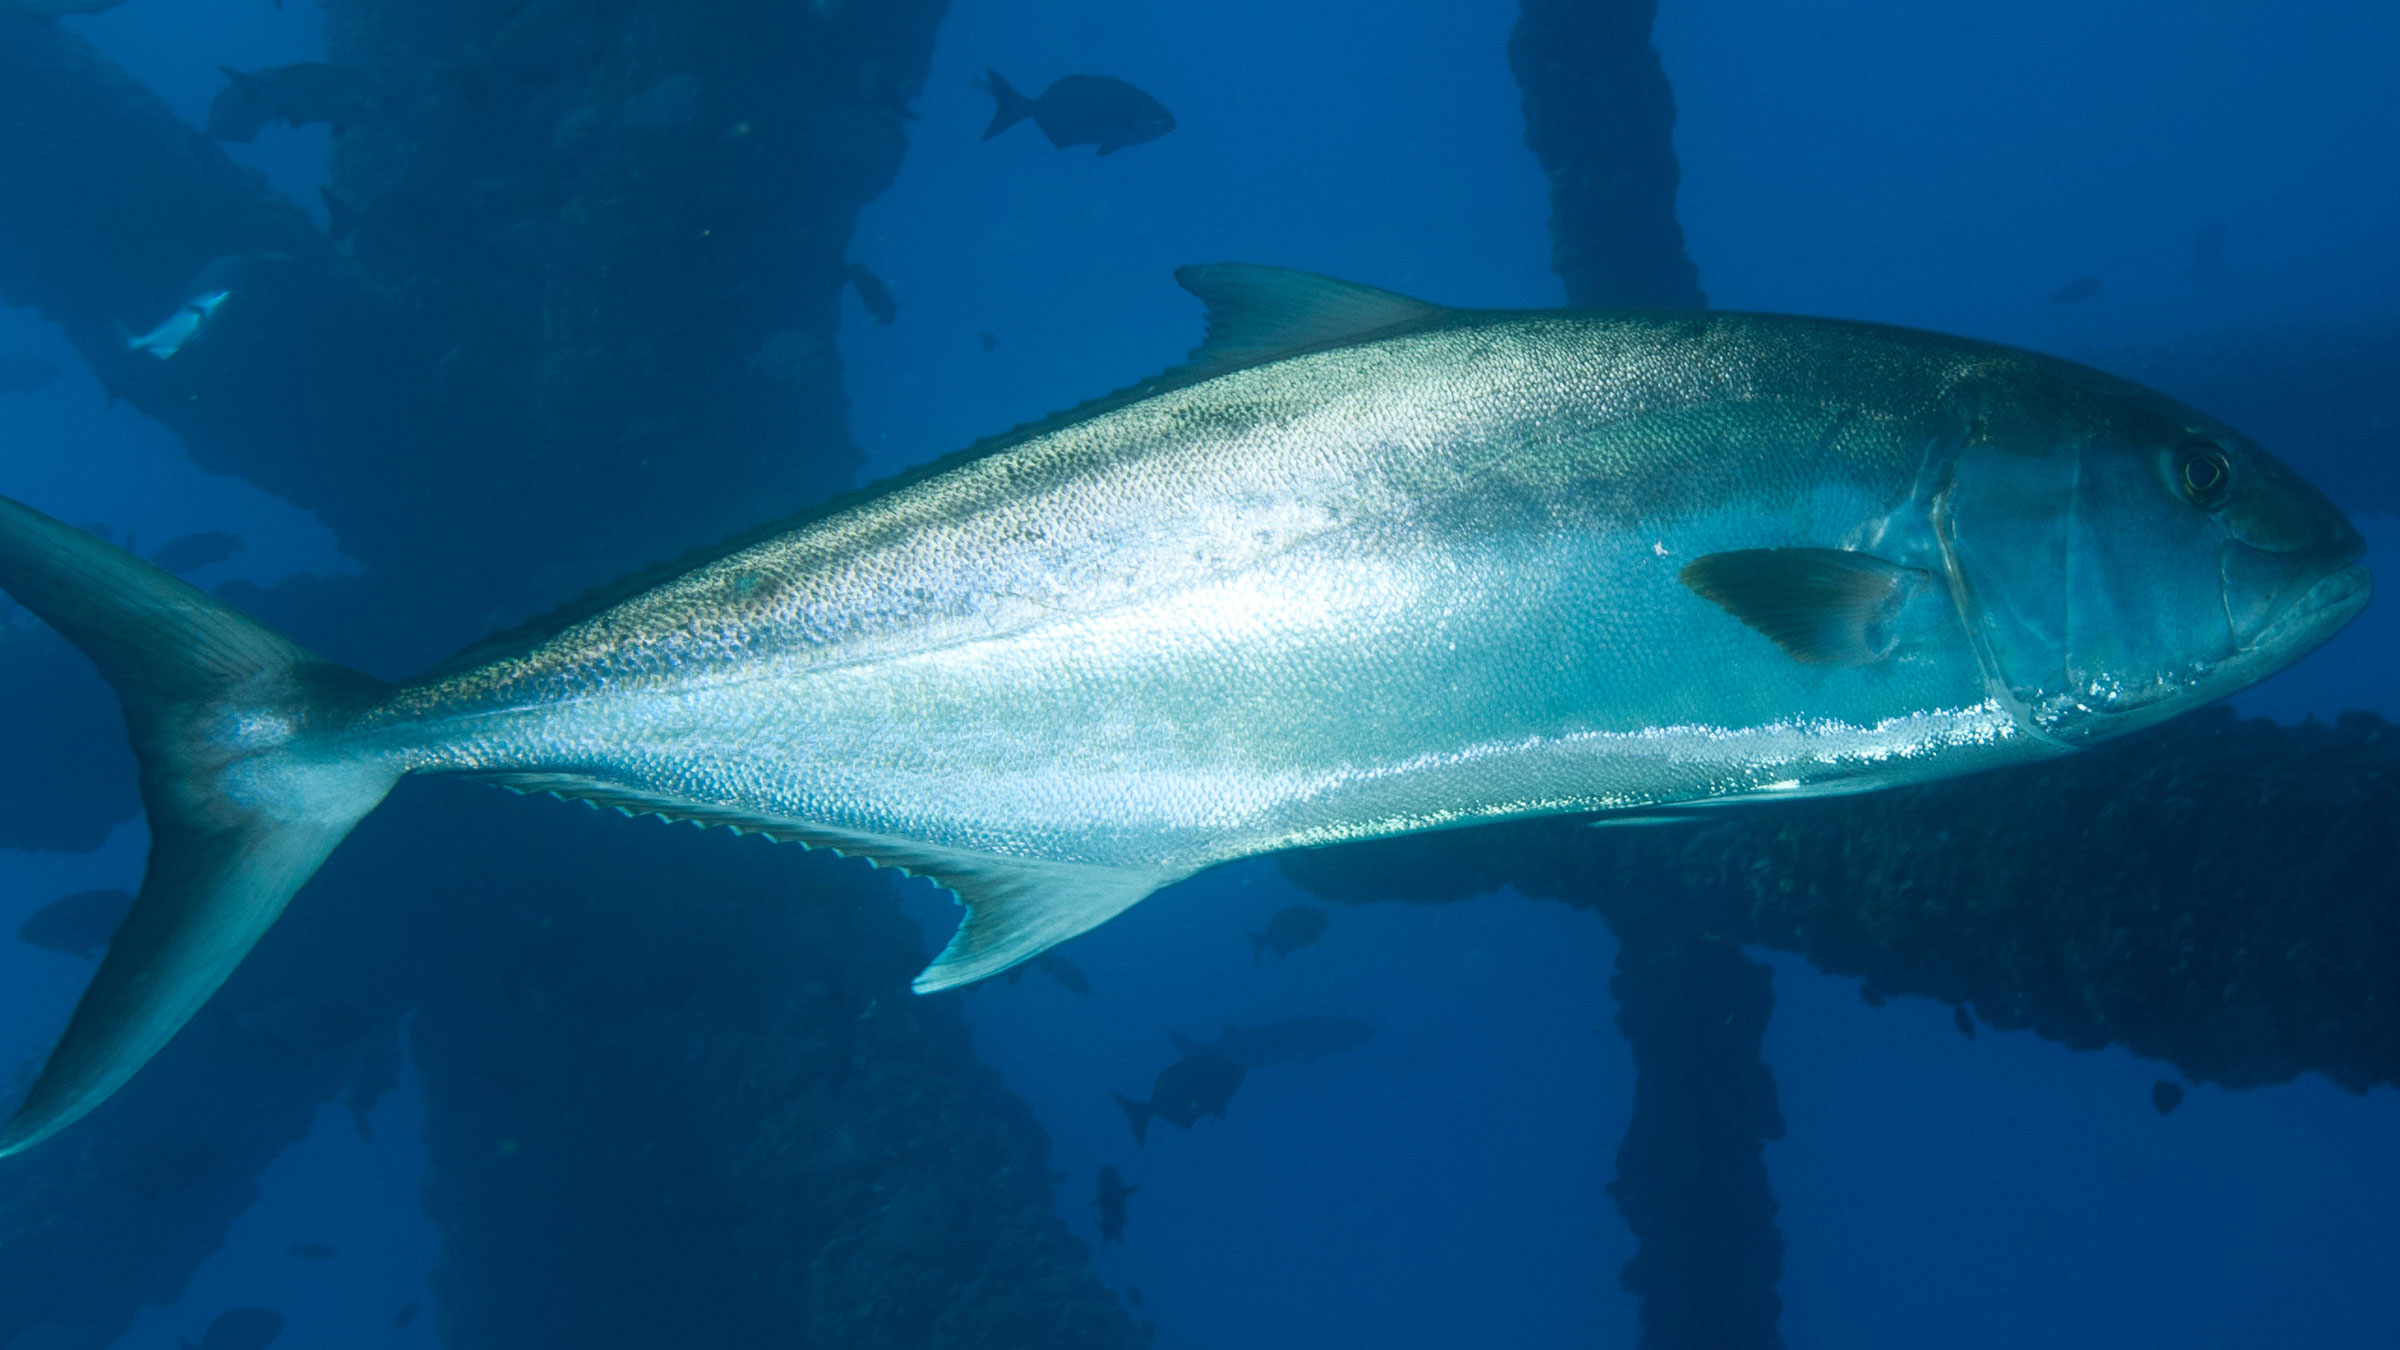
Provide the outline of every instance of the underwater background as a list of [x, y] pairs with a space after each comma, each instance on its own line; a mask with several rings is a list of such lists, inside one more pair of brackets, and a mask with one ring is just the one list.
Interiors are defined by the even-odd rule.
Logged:
[[[2217, 708], [2058, 764], [1649, 832], [1538, 822], [1220, 867], [1132, 910], [1009, 981], [918, 999], [905, 986], [955, 918], [945, 894], [852, 861], [452, 783], [410, 783], [339, 852], [218, 998], [119, 1098], [42, 1149], [0, 1162], [0, 1350], [381, 1346], [2392, 1346], [2400, 1333], [2400, 761], [2389, 601], [2297, 667]], [[335, 658], [396, 679], [600, 583], [1159, 371], [1200, 336], [1175, 266], [1228, 259], [1306, 268], [1463, 306], [1694, 305], [1866, 318], [2012, 342], [2130, 374], [2243, 428], [2336, 499], [2387, 576], [2400, 556], [2399, 10], [2346, 0], [2268, 4], [1453, 0], [1445, 3], [839, 0], [129, 0], [117, 5], [0, 4], [0, 491], [154, 556]], [[113, 698], [72, 649], [11, 606], [0, 630], [0, 1069], [39, 1064], [88, 976], [101, 902], [54, 901], [135, 886], [146, 842]], [[1067, 74], [1108, 74], [1172, 110], [1173, 129], [1101, 155], [1026, 123], [989, 138], [988, 70], [1033, 96]], [[1190, 1129], [1127, 1126], [1181, 1048], [1302, 1018], [1348, 1018], [1373, 1035], [1276, 1046]], [[166, 358], [134, 346], [219, 280], [231, 296]], [[249, 95], [230, 77], [314, 62], [339, 80]], [[1100, 1169], [1137, 1188], [1104, 1242]]]

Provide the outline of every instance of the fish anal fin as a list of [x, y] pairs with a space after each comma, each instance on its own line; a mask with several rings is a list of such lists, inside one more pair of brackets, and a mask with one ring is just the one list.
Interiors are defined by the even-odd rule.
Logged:
[[491, 772], [473, 776], [522, 793], [545, 793], [626, 813], [731, 829], [830, 850], [920, 877], [951, 891], [968, 912], [946, 948], [912, 983], [917, 993], [931, 993], [995, 976], [1103, 922], [1180, 877], [1182, 872], [1041, 860], [952, 848], [765, 815], [737, 807], [656, 794], [582, 774], [551, 772]]
[[[534, 771], [520, 772], [499, 771], [473, 774], [468, 776], [526, 795], [546, 794], [633, 816], [653, 816], [669, 822], [729, 828], [738, 833], [758, 833], [786, 842], [820, 844], [807, 825], [730, 806], [647, 792], [593, 776], [569, 772]], [[844, 850], [848, 836], [827, 836], [822, 846]]]
[[1450, 313], [1446, 308], [1382, 289], [1300, 271], [1253, 264], [1223, 263], [1179, 267], [1175, 279], [1206, 305], [1206, 338], [1191, 354], [1181, 371], [1194, 375], [1219, 373], [1311, 350], [1348, 344], [1436, 320]]
[[1712, 553], [1696, 559], [1679, 571], [1681, 582], [1774, 642], [1795, 660], [1812, 665], [1861, 666], [1883, 659], [1893, 647], [1892, 625], [1901, 607], [1931, 579], [1928, 572], [1857, 551], [1813, 548], [1769, 548]]
[[935, 882], [954, 893], [967, 913], [942, 953], [911, 983], [916, 993], [931, 993], [987, 978], [1102, 923], [1183, 875], [1179, 872], [1050, 861], [878, 841], [861, 845], [857, 851]]

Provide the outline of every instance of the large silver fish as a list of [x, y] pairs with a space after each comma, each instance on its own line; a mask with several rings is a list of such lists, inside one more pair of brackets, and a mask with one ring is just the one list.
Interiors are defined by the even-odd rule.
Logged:
[[1223, 265], [1180, 274], [1209, 305], [1209, 338], [1180, 369], [742, 548], [472, 667], [391, 688], [323, 661], [154, 567], [13, 503], [0, 508], [0, 585], [81, 645], [120, 690], [141, 762], [154, 848], [139, 901], [0, 1149], [24, 1149], [89, 1110], [129, 1077], [206, 999], [338, 841], [406, 773], [444, 773], [837, 848], [930, 878], [957, 893], [967, 917], [915, 987], [930, 992], [994, 974], [1217, 862], [1279, 849], [1523, 816], [1859, 790], [2039, 758], [2166, 717], [2255, 681], [2324, 641], [2368, 600], [2360, 537], [2324, 498], [2239, 434], [2160, 395], [2071, 363], [1985, 343], [1855, 323], [1731, 313], [1462, 312], [1305, 274]]

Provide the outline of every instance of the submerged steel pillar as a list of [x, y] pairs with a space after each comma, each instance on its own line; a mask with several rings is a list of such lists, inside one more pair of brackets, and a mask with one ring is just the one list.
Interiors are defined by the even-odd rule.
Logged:
[[[54, 319], [119, 396], [175, 431], [196, 461], [272, 490], [330, 524], [364, 575], [239, 590], [233, 601], [332, 659], [398, 677], [496, 624], [847, 486], [859, 459], [844, 431], [834, 301], [854, 212], [891, 179], [944, 0], [844, 5], [328, 0], [328, 56], [371, 88], [367, 115], [336, 135], [331, 185], [348, 227], [333, 241], [71, 32], [0, 8], [0, 296]], [[360, 1111], [396, 1076], [396, 1026], [408, 1009], [426, 1096], [427, 1206], [443, 1230], [434, 1321], [447, 1345], [1018, 1347], [1119, 1350], [1143, 1341], [1055, 1210], [1039, 1123], [974, 1059], [957, 999], [909, 995], [923, 941], [865, 867], [453, 784], [410, 783], [359, 827], [219, 995], [121, 1094], [46, 1146], [0, 1163], [0, 1344], [101, 1350], [149, 1303], [171, 1302], [255, 1194], [259, 1172], [345, 1091]], [[1, 747], [46, 744], [36, 723], [76, 698], [94, 724], [55, 739], [86, 761], [124, 736], [88, 666], [12, 624], [0, 647]], [[58, 795], [38, 765], [0, 756], [0, 843], [86, 848], [133, 804], [124, 791], [80, 794], [76, 811], [15, 813], [12, 800]], [[171, 311], [193, 273], [230, 257], [243, 278], [205, 337], [168, 362], [128, 353], [113, 333]], [[392, 1309], [375, 1309], [357, 1335], [385, 1335]]]
[[1565, 282], [1570, 304], [1595, 307], [1698, 307], [1706, 304], [1674, 210], [1679, 171], [1672, 140], [1675, 111], [1671, 86], [1650, 37], [1657, 0], [1523, 0], [1509, 46], [1510, 63], [1523, 92], [1527, 143], [1550, 177], [1554, 269]]
[[[1622, 944], [1614, 988], [1637, 1068], [1634, 1116], [1618, 1155], [1618, 1177], [1609, 1189], [1642, 1247], [1621, 1278], [1639, 1298], [1644, 1345], [1652, 1350], [1739, 1350], [1775, 1346], [1782, 1244], [1761, 1149], [1782, 1131], [1772, 1078], [1758, 1051], [1773, 997], [1766, 973], [1729, 942], [1647, 916], [1611, 915]], [[1508, 55], [1523, 93], [1527, 143], [1550, 177], [1554, 266], [1575, 306], [1700, 308], [1706, 304], [1677, 219], [1673, 94], [1651, 35], [1657, 0], [1522, 0]]]
[[1618, 1176], [1609, 1189], [1641, 1245], [1622, 1273], [1623, 1285], [1637, 1296], [1645, 1350], [1770, 1350], [1781, 1345], [1777, 1330], [1783, 1245], [1763, 1155], [1764, 1144], [1784, 1133], [1775, 1084], [1759, 1050], [1772, 1006], [1771, 972], [1731, 942], [1681, 925], [1618, 924], [1621, 949], [1611, 987], [1621, 1006], [1617, 1020], [1632, 1049], [1637, 1071], [1633, 1116], [1618, 1155]]

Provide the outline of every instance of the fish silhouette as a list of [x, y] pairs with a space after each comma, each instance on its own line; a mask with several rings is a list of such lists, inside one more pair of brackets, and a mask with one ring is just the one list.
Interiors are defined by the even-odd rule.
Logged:
[[1293, 904], [1278, 911], [1269, 919], [1265, 932], [1249, 934], [1254, 950], [1254, 962], [1263, 959], [1264, 951], [1273, 950], [1280, 956], [1286, 956], [1297, 949], [1314, 944], [1328, 926], [1329, 916], [1325, 910], [1305, 904]]
[[1155, 1117], [1187, 1130], [1203, 1117], [1222, 1118], [1229, 1103], [1243, 1081], [1246, 1072], [1238, 1063], [1203, 1048], [1192, 1047], [1184, 1057], [1159, 1072], [1148, 1101], [1137, 1101], [1111, 1093], [1129, 1120], [1138, 1145], [1145, 1145], [1148, 1124]]
[[1098, 1223], [1104, 1245], [1111, 1242], [1121, 1242], [1125, 1223], [1127, 1198], [1139, 1190], [1139, 1186], [1126, 1186], [1115, 1166], [1103, 1165], [1098, 1171], [1097, 1192], [1092, 1204], [1099, 1212]]
[[995, 115], [982, 137], [987, 140], [1030, 117], [1055, 148], [1092, 144], [1102, 157], [1130, 145], [1155, 139], [1174, 129], [1175, 118], [1158, 100], [1123, 80], [1099, 75], [1068, 75], [1057, 80], [1038, 98], [1026, 98], [995, 70], [987, 70], [984, 86], [996, 99]]

